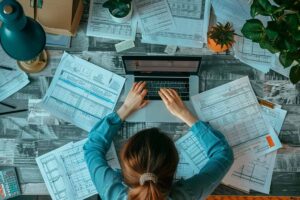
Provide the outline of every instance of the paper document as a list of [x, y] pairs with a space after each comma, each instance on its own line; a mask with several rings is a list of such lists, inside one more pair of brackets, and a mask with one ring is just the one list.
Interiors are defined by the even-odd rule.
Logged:
[[[97, 193], [96, 189], [93, 183], [88, 170], [84, 157], [83, 146], [88, 139], [85, 139], [75, 143], [69, 143], [60, 148], [55, 150], [36, 158], [37, 163], [48, 190], [53, 200], [82, 200], [87, 198]], [[106, 156], [106, 160], [107, 159], [110, 166], [114, 168], [120, 168], [113, 143], [112, 144]]]
[[28, 102], [28, 108], [29, 112], [27, 120], [28, 122], [28, 124], [41, 125], [59, 125], [59, 120], [57, 119], [53, 116], [47, 111], [41, 108], [41, 105], [42, 99], [29, 99]]
[[234, 45], [234, 56], [242, 62], [249, 65], [254, 68], [263, 72], [266, 73], [268, 72], [272, 64], [274, 55], [267, 50], [266, 49], [262, 49], [259, 45], [259, 43], [255, 43], [250, 40], [243, 37], [236, 36], [236, 42]]
[[89, 132], [97, 122], [105, 116], [113, 111], [118, 99], [125, 81], [125, 78], [109, 71], [70, 54], [64, 52], [64, 54], [49, 88], [43, 100], [43, 107], [55, 116], [71, 123]]
[[9, 70], [0, 68], [0, 102], [18, 91], [27, 85], [29, 82], [28, 75], [27, 77], [26, 73], [16, 70]]
[[243, 159], [258, 157], [279, 149], [281, 144], [274, 130], [268, 121], [265, 121], [261, 110], [249, 80], [247, 76], [215, 88], [196, 95], [191, 97], [192, 103], [199, 118], [210, 123], [212, 127], [222, 132], [226, 138], [229, 144], [233, 149], [235, 159], [244, 157]]
[[174, 20], [175, 26], [174, 28], [166, 31], [161, 31], [154, 34], [150, 34], [149, 32], [142, 32], [142, 42], [147, 43], [167, 45], [171, 45], [191, 47], [196, 48], [202, 48], [204, 43], [206, 43], [207, 39], [207, 33], [210, 14], [210, 0], [202, 0], [200, 1], [196, 0], [186, 1], [172, 0], [168, 0], [168, 3], [171, 9], [171, 12]]
[[202, 147], [196, 137], [195, 137], [191, 131], [190, 131], [175, 142], [176, 147], [179, 153], [179, 163], [177, 167], [176, 175], [176, 179], [181, 179], [181, 178], [185, 179], [189, 178], [198, 173], [199, 173], [200, 169], [207, 163], [208, 159], [207, 154]]
[[139, 17], [139, 22], [141, 26], [141, 29], [142, 33], [148, 33], [150, 34], [155, 33], [160, 31], [169, 30], [175, 27], [175, 26], [172, 15], [170, 9], [166, 0], [135, 0], [134, 3], [135, 3], [135, 7]]
[[[250, 192], [250, 190], [253, 190], [267, 194], [269, 194], [273, 171], [275, 164], [275, 162], [277, 151], [269, 153], [258, 158], [248, 161], [243, 164], [235, 161], [233, 165], [222, 181], [225, 184], [238, 189], [242, 190], [246, 192]], [[274, 108], [261, 104], [262, 111], [265, 118], [267, 118], [276, 132], [279, 133], [281, 129], [283, 123], [287, 112], [284, 110], [280, 109], [281, 106], [273, 104]], [[268, 102], [270, 106], [272, 103]]]
[[137, 22], [134, 16], [133, 15], [132, 19], [126, 22], [118, 23], [113, 21], [109, 13], [108, 9], [103, 7], [103, 3], [107, 0], [91, 0], [90, 3], [89, 16], [87, 28], [87, 36], [101, 37], [105, 38], [121, 40], [135, 40]]

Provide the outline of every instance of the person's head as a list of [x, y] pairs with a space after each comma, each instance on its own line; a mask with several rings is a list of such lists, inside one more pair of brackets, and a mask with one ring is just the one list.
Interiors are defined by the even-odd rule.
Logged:
[[[176, 170], [179, 158], [176, 148], [172, 140], [165, 134], [161, 132], [156, 128], [152, 128], [143, 130], [131, 137], [123, 147], [120, 153], [120, 158], [124, 180], [124, 181], [130, 188], [128, 194], [128, 200], [156, 200], [165, 199], [170, 192], [174, 175]], [[154, 177], [150, 177], [153, 173]]]

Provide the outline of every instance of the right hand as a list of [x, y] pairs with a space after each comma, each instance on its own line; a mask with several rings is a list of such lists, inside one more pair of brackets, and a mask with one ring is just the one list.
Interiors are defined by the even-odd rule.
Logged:
[[159, 95], [163, 101], [165, 105], [171, 114], [177, 117], [183, 121], [190, 126], [192, 126], [197, 120], [197, 118], [193, 116], [181, 99], [178, 94], [174, 89], [171, 89], [161, 88], [158, 92]]

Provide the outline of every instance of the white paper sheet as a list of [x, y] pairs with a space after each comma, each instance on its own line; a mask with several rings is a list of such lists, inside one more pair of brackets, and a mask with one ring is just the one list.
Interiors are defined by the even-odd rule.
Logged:
[[[276, 157], [277, 151], [274, 151], [258, 158], [249, 161], [242, 164], [235, 161], [233, 165], [222, 181], [225, 184], [238, 189], [243, 190], [246, 192], [253, 190], [267, 194], [269, 194], [273, 171], [275, 164]], [[279, 105], [274, 105], [274, 109], [261, 104], [262, 111], [265, 118], [269, 120], [276, 133], [279, 133], [281, 129], [283, 123], [287, 112], [281, 109]]]
[[89, 132], [97, 122], [105, 116], [113, 111], [125, 82], [125, 78], [109, 71], [70, 54], [64, 53], [58, 68], [47, 92], [44, 97], [42, 106], [55, 116], [71, 123]]
[[278, 55], [277, 57], [275, 53], [273, 56], [273, 59], [272, 64], [270, 68], [274, 71], [288, 78], [289, 78], [290, 71], [291, 67], [285, 68], [282, 66], [279, 60]]
[[191, 97], [194, 108], [199, 118], [210, 123], [210, 125], [224, 134], [229, 144], [233, 149], [235, 159], [253, 159], [279, 149], [282, 146], [274, 130], [268, 121], [264, 120], [262, 113], [248, 77], [244, 77], [239, 79]]
[[169, 30], [173, 28], [175, 28], [175, 26], [172, 15], [170, 9], [166, 0], [136, 0], [134, 1], [135, 5], [135, 10], [137, 11], [139, 18], [139, 25], [141, 25], [141, 29], [142, 33], [147, 33], [152, 34], [161, 31]]
[[[39, 168], [48, 190], [53, 200], [82, 200], [87, 198], [97, 193], [96, 189], [91, 179], [84, 157], [83, 146], [88, 139], [85, 139], [75, 143], [69, 143], [59, 148], [41, 156], [36, 159]], [[113, 168], [118, 168], [120, 167], [113, 143], [112, 144], [106, 155], [106, 158], [109, 164]]]
[[109, 14], [109, 13], [108, 9], [103, 7], [103, 3], [107, 0], [91, 0], [90, 3], [89, 16], [87, 30], [87, 36], [101, 37], [105, 38], [121, 40], [135, 40], [136, 31], [137, 23], [135, 16], [132, 17], [132, 19], [126, 22], [120, 23], [114, 22]]
[[185, 135], [175, 142], [176, 147], [179, 153], [179, 163], [177, 167], [176, 176], [175, 174], [176, 180], [183, 178], [184, 179], [185, 179], [189, 178], [198, 173], [199, 173], [200, 169], [207, 163], [208, 159], [207, 155], [203, 148], [198, 141], [191, 131]]
[[167, 45], [172, 45], [189, 47], [198, 48], [202, 48], [204, 43], [206, 43], [208, 26], [210, 14], [210, 0], [202, 0], [200, 1], [196, 0], [186, 1], [172, 0], [168, 0], [168, 3], [170, 6], [172, 14], [175, 24], [175, 28], [168, 31], [161, 31], [154, 34], [142, 33], [142, 42], [147, 43]]
[[242, 62], [249, 65], [254, 68], [263, 72], [266, 73], [268, 72], [272, 64], [274, 55], [267, 50], [266, 49], [262, 49], [259, 45], [259, 43], [255, 43], [250, 40], [243, 37], [236, 36], [236, 42], [234, 45], [234, 56]]

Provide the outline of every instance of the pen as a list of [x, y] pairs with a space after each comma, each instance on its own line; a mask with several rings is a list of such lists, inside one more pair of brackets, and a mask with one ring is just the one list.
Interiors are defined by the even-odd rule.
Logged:
[[14, 109], [16, 109], [16, 107], [12, 105], [6, 103], [0, 102], [0, 104], [8, 107]]
[[3, 69], [11, 71], [14, 71], [14, 69], [9, 67], [3, 66], [0, 65], [0, 68]]
[[15, 113], [21, 112], [28, 111], [28, 109], [24, 109], [20, 110], [17, 110], [5, 112], [0, 113], [0, 115], [10, 114]]

